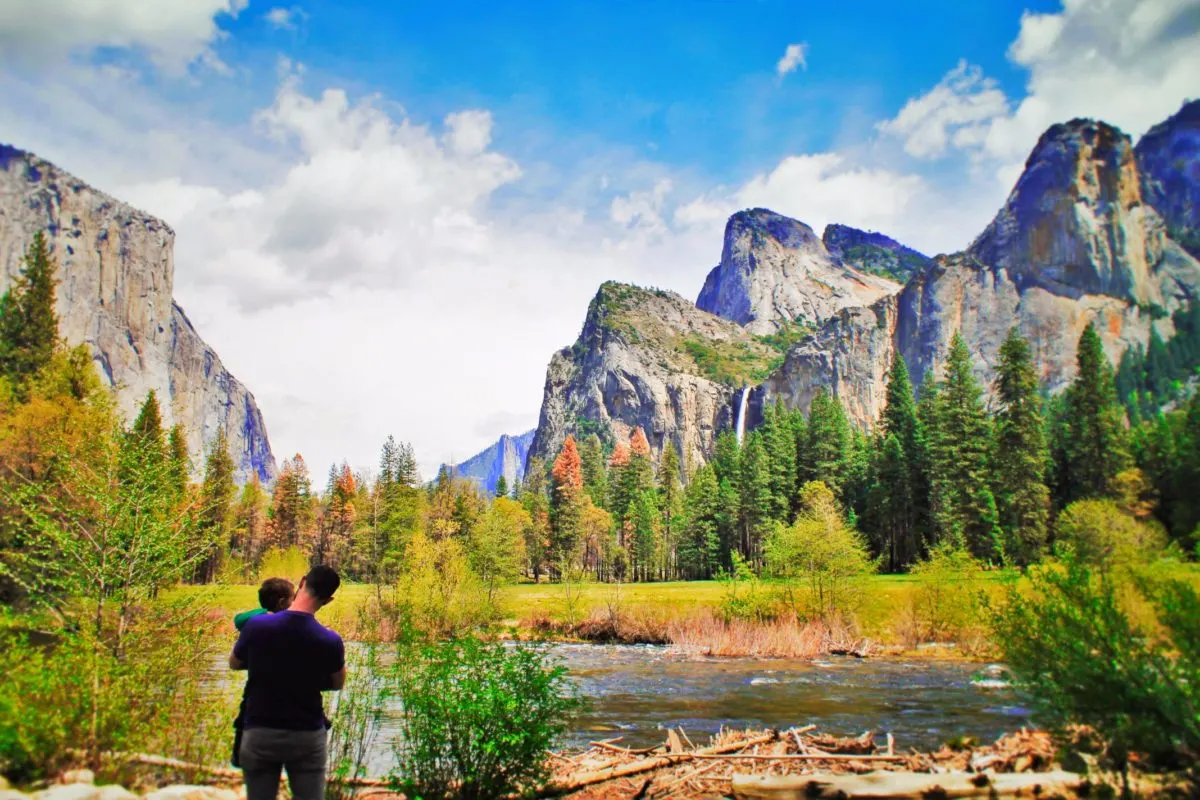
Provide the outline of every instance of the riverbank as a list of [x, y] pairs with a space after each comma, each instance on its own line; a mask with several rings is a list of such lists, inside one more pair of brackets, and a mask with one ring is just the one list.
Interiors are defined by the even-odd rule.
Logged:
[[[781, 800], [804, 797], [993, 797], [1008, 796], [1073, 797], [1104, 796], [1120, 786], [1120, 776], [1105, 770], [1094, 735], [1082, 728], [1073, 732], [1066, 743], [1056, 742], [1047, 732], [1022, 730], [985, 745], [969, 741], [927, 752], [904, 748], [890, 733], [881, 739], [869, 731], [855, 737], [829, 736], [810, 725], [782, 730], [724, 730], [705, 743], [694, 744], [683, 729], [667, 728], [665, 741], [653, 747], [630, 747], [619, 737], [594, 741], [579, 749], [548, 754], [548, 781], [531, 794], [575, 800], [735, 798], [739, 800]], [[244, 800], [246, 794], [235, 772], [226, 768], [196, 769], [192, 773], [212, 783], [173, 784], [158, 788], [144, 788], [151, 779], [143, 772], [141, 795], [118, 784], [97, 786], [92, 771], [80, 768], [62, 773], [55, 782], [25, 794], [0, 783], [0, 800]], [[1185, 776], [1134, 774], [1130, 786], [1140, 796], [1185, 796], [1193, 787]], [[375, 778], [340, 787], [341, 797], [371, 797], [380, 800], [404, 800], [404, 795], [391, 789], [386, 779]]]

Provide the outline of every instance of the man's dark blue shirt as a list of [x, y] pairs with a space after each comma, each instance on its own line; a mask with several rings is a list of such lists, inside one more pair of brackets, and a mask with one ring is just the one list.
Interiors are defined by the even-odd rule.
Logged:
[[339, 635], [319, 624], [312, 614], [289, 610], [255, 617], [247, 621], [233, 650], [233, 655], [246, 666], [249, 672], [246, 693], [245, 729], [268, 728], [290, 730], [321, 730], [325, 725], [321, 696], [321, 691], [331, 689], [330, 677], [344, 667], [344, 645]]

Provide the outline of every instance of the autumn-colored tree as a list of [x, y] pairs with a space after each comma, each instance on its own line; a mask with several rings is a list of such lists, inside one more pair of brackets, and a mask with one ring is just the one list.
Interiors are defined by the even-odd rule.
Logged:
[[249, 566], [256, 566], [266, 546], [266, 536], [268, 516], [268, 498], [257, 473], [253, 473], [249, 481], [244, 485], [232, 513], [232, 524], [231, 547], [232, 552], [239, 555]]
[[274, 489], [267, 534], [269, 547], [282, 549], [297, 547], [307, 550], [311, 547], [312, 527], [314, 520], [311, 491], [311, 481], [307, 467], [301, 454], [296, 454], [292, 459], [283, 461]]
[[582, 515], [585, 496], [584, 491], [580, 456], [573, 436], [567, 436], [551, 470], [553, 490], [551, 501], [551, 522], [552, 528], [551, 547], [553, 560], [561, 566], [574, 561], [580, 554], [578, 550], [581, 538]]
[[348, 465], [344, 461], [341, 468], [331, 468], [315, 544], [314, 551], [314, 561], [344, 569], [351, 553], [351, 533], [356, 517], [355, 503], [357, 491], [356, 480]]

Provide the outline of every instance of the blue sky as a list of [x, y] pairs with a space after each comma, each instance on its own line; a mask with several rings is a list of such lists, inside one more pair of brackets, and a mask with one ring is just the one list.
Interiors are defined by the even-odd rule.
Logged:
[[822, 229], [831, 221], [880, 230], [929, 253], [965, 247], [1002, 204], [1035, 140], [1048, 125], [1076, 116], [1103, 118], [1136, 136], [1200, 93], [1200, 0], [1016, 0], [829, 3], [738, 0], [482, 3], [364, 2], [360, 0], [163, 0], [96, 5], [95, 0], [15, 0], [0, 6], [0, 139], [37, 152], [107, 192], [165, 219], [177, 230], [175, 294], [198, 329], [260, 402], [277, 456], [302, 452], [319, 475], [335, 460], [369, 468], [388, 433], [414, 443], [423, 469], [470, 456], [500, 435], [534, 427], [549, 356], [576, 338], [589, 298], [607, 278], [661, 286], [693, 298], [720, 253], [723, 222], [738, 208], [763, 204]]

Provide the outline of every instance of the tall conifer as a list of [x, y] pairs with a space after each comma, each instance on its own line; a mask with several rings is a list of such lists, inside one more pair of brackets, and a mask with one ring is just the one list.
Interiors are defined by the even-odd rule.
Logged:
[[1123, 412], [1117, 400], [1112, 369], [1104, 353], [1101, 340], [1093, 325], [1089, 324], [1080, 337], [1077, 356], [1078, 372], [1066, 395], [1066, 437], [1063, 447], [1065, 459], [1065, 504], [1078, 499], [1106, 496], [1113, 491], [1113, 481], [1130, 463], [1123, 421]]
[[50, 254], [44, 234], [39, 231], [26, 251], [23, 268], [10, 287], [0, 299], [0, 373], [10, 379], [20, 397], [25, 397], [27, 381], [49, 363], [59, 343], [57, 316], [55, 310], [56, 276], [57, 264]]

